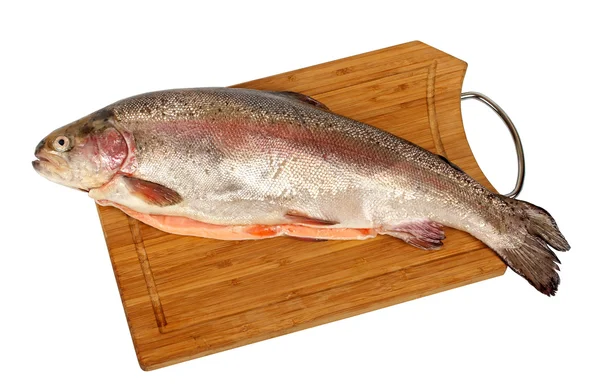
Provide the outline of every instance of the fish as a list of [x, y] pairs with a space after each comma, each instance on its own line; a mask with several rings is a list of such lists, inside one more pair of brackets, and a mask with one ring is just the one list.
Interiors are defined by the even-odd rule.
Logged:
[[143, 94], [118, 101], [52, 132], [40, 141], [35, 150], [34, 170], [52, 182], [85, 191], [100, 205], [116, 207], [135, 219], [169, 233], [227, 240], [246, 240], [287, 236], [311, 240], [361, 240], [388, 235], [425, 250], [441, 249], [445, 226], [465, 231], [486, 244], [514, 271], [545, 295], [555, 295], [559, 285], [559, 260], [553, 250], [566, 251], [571, 248], [551, 215], [539, 206], [491, 192], [446, 158], [383, 130], [335, 113], [319, 101], [301, 93], [217, 87], [167, 90]]

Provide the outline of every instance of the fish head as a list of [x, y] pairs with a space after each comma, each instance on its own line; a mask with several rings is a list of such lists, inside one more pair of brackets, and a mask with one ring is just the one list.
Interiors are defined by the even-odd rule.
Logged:
[[53, 182], [70, 187], [88, 191], [102, 186], [110, 181], [120, 169], [128, 155], [128, 145], [120, 131], [116, 129], [112, 119], [107, 113], [101, 111], [71, 123], [52, 132], [39, 142], [35, 150], [36, 160], [32, 162], [34, 169], [41, 175]]

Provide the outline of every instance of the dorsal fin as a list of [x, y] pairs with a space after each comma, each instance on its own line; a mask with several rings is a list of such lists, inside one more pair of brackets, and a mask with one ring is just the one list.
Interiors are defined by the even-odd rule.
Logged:
[[323, 110], [329, 111], [329, 108], [327, 106], [313, 98], [304, 94], [290, 91], [278, 91], [273, 93], [275, 93], [281, 96], [303, 102]]

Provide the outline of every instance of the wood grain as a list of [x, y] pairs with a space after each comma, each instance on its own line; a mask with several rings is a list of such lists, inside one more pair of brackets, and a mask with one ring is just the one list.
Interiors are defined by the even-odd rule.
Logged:
[[[288, 238], [280, 238], [257, 241], [221, 241], [166, 234], [130, 218], [114, 207], [97, 207], [139, 363], [143, 370], [149, 370], [348, 317], [503, 274], [506, 268], [493, 252], [478, 241], [465, 233], [449, 229], [443, 250], [429, 252], [420, 250], [391, 237], [382, 236], [366, 241], [348, 241], [306, 242]], [[307, 94], [326, 104], [333, 111], [384, 129], [448, 157], [476, 179], [491, 188], [477, 164], [469, 148], [462, 125], [460, 109], [460, 92], [467, 63], [419, 42], [412, 42], [237, 85], [249, 88], [294, 91]]]

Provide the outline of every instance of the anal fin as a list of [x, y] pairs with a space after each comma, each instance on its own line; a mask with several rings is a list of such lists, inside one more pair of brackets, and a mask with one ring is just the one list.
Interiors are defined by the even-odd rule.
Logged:
[[426, 219], [420, 219], [418, 220], [413, 220], [384, 229], [380, 234], [386, 234], [401, 239], [407, 243], [421, 249], [430, 250], [440, 249], [442, 245], [442, 241], [445, 237], [442, 224]]

